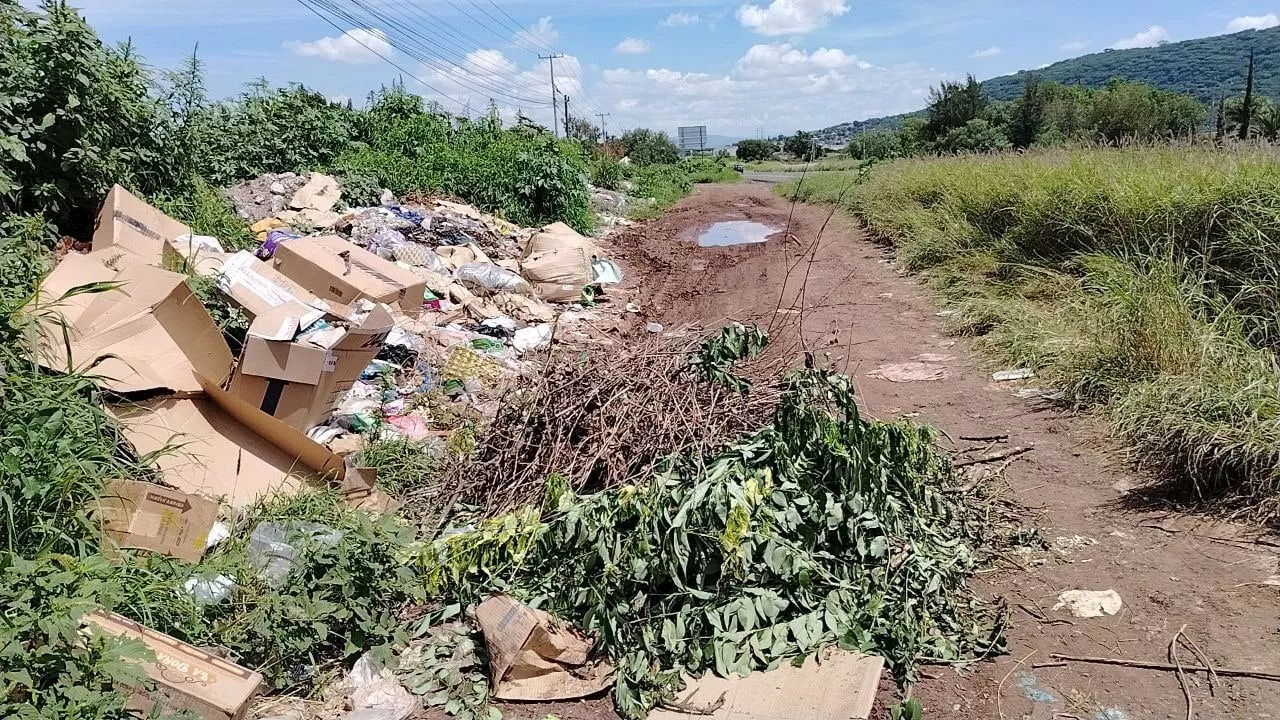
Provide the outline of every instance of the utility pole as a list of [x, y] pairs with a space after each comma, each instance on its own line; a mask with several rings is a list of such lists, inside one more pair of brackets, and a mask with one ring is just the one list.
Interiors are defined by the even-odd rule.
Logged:
[[551, 86], [551, 104], [553, 111], [553, 123], [552, 128], [554, 134], [558, 134], [558, 127], [559, 123], [557, 115], [556, 89], [554, 75], [554, 60], [566, 57], [562, 54], [554, 53], [547, 56], [538, 55], [539, 59], [545, 59], [549, 61]]
[[563, 97], [564, 101], [564, 125], [565, 137], [567, 140], [570, 136], [570, 118], [569, 109], [570, 97], [566, 93]]
[[600, 118], [601, 127], [602, 143], [607, 142], [608, 138], [605, 122], [605, 118], [611, 115], [610, 113], [599, 113], [595, 114]]

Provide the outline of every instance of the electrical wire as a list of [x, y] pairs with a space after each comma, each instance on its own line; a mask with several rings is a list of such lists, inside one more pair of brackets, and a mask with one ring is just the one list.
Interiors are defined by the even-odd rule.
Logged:
[[[341, 0], [306, 0], [356, 28], [373, 26], [382, 32], [389, 45], [439, 73], [443, 79], [463, 87], [512, 102], [544, 107], [548, 105], [547, 101], [510, 92], [498, 83], [510, 78], [488, 79], [468, 72], [457, 64], [438, 54], [427, 51], [419, 41], [413, 39], [414, 32], [402, 23], [372, 8], [363, 0], [351, 0], [352, 4], [373, 16], [378, 22], [367, 22], [367, 17], [359, 17], [340, 4]], [[377, 27], [381, 24], [389, 27]]]
[[[356, 37], [347, 35], [367, 50], [401, 72], [419, 83], [437, 95], [449, 100], [466, 112], [469, 108], [469, 104], [466, 104], [439, 90], [418, 76], [367, 45]], [[324, 15], [316, 8], [311, 6], [309, 0], [296, 0], [303, 6], [322, 20], [344, 34], [348, 31]]]

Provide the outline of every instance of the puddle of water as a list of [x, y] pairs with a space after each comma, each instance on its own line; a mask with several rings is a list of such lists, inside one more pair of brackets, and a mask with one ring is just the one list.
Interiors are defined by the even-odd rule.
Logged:
[[700, 235], [698, 239], [698, 245], [702, 247], [718, 247], [765, 242], [768, 236], [774, 234], [777, 230], [761, 223], [749, 221], [728, 221], [714, 224]]

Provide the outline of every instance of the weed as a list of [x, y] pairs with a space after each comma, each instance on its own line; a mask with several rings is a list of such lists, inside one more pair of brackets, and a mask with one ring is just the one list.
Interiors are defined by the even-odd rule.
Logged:
[[[1212, 504], [1224, 499], [1272, 518], [1280, 516], [1280, 429], [1280, 375], [1273, 350], [1280, 345], [1280, 323], [1275, 318], [1280, 255], [1271, 238], [1280, 236], [1280, 160], [1268, 150], [1244, 148], [1225, 151], [1183, 146], [1033, 152], [1028, 154], [892, 162], [846, 196], [846, 204], [877, 237], [893, 244], [905, 269], [926, 272], [933, 287], [956, 310], [951, 329], [978, 337], [978, 346], [1003, 364], [1034, 367], [1044, 380], [1062, 387], [1064, 401], [1078, 407], [1101, 407], [1118, 438], [1133, 447], [1136, 460], [1160, 472], [1179, 496]], [[802, 196], [817, 201], [834, 201], [846, 182], [840, 172], [806, 176]]]

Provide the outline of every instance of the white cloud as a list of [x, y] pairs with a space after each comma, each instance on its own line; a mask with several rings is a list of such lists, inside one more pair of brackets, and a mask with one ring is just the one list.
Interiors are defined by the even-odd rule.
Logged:
[[1248, 30], [1261, 30], [1271, 28], [1280, 25], [1280, 17], [1275, 13], [1267, 13], [1269, 14], [1258, 16], [1243, 16], [1235, 18], [1228, 24], [1226, 29], [1228, 33], [1233, 33]]
[[631, 37], [627, 37], [616, 45], [613, 50], [615, 53], [636, 55], [648, 53], [651, 49], [651, 45], [649, 41], [642, 39]]
[[1001, 48], [997, 46], [993, 46], [988, 48], [974, 52], [971, 57], [976, 58], [989, 58], [999, 56], [1002, 52]]
[[845, 0], [773, 0], [767, 8], [752, 4], [743, 4], [737, 11], [737, 17], [742, 26], [759, 34], [771, 36], [805, 34], [826, 26], [830, 20], [848, 12], [849, 6]]
[[528, 28], [515, 34], [514, 37], [517, 41], [522, 40], [536, 44], [553, 45], [559, 38], [559, 32], [554, 26], [551, 17], [547, 16], [541, 18]]
[[311, 42], [291, 41], [283, 44], [295, 54], [302, 57], [315, 57], [337, 62], [357, 64], [371, 63], [379, 60], [378, 56], [389, 57], [394, 52], [384, 32], [378, 29], [355, 28], [338, 37], [323, 37]]
[[701, 17], [697, 14], [693, 14], [684, 12], [676, 12], [669, 15], [666, 19], [661, 22], [661, 25], [668, 27], [675, 27], [688, 26], [697, 24], [701, 21]]
[[925, 103], [929, 87], [953, 76], [914, 63], [884, 68], [837, 47], [821, 47], [811, 50], [788, 43], [770, 43], [751, 46], [726, 73], [688, 72], [662, 67], [639, 70], [620, 68], [603, 70], [600, 85], [590, 87], [597, 100], [611, 113], [610, 128], [649, 127], [670, 131], [679, 125], [706, 124], [714, 134], [753, 135], [763, 125], [768, 133], [813, 129], [842, 122], [918, 109]]
[[1079, 51], [1085, 49], [1090, 45], [1090, 41], [1084, 40], [1077, 40], [1064, 43], [1060, 46], [1062, 50], [1071, 51]]
[[1148, 29], [1133, 36], [1119, 40], [1111, 45], [1111, 49], [1128, 49], [1152, 47], [1171, 40], [1167, 29], [1159, 25], [1153, 25]]

